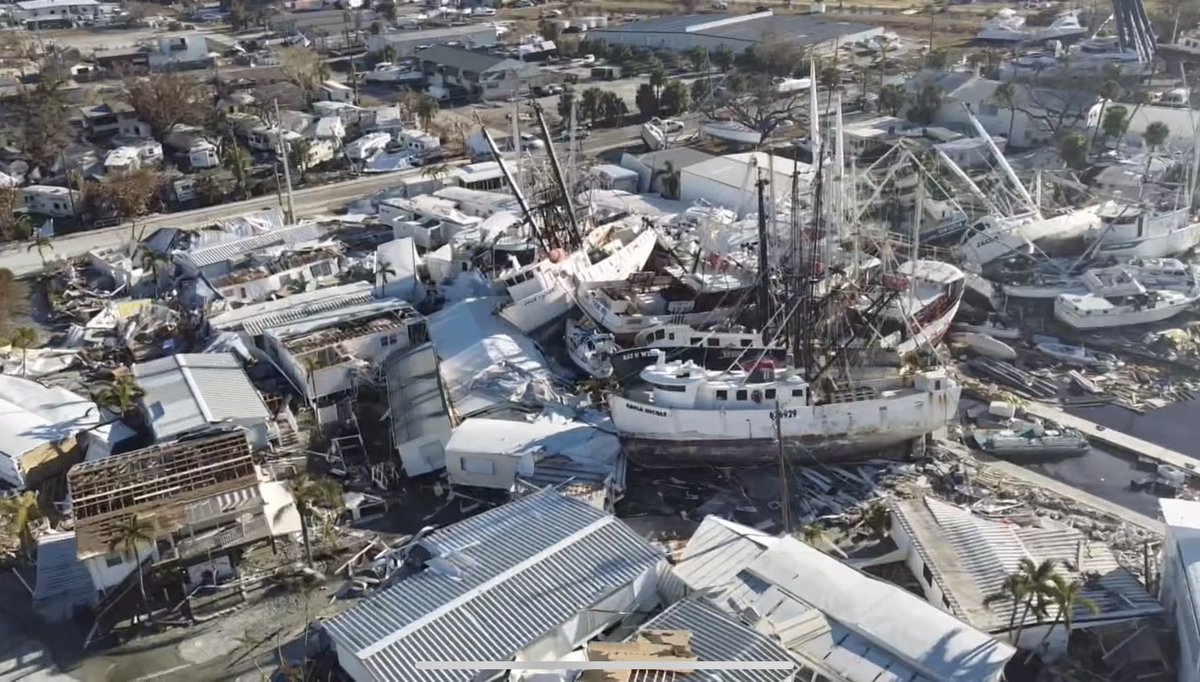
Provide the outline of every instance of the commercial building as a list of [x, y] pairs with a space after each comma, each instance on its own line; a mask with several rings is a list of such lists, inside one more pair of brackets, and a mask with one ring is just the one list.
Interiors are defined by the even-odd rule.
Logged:
[[811, 166], [779, 156], [772, 156], [762, 152], [748, 152], [712, 158], [683, 168], [679, 174], [679, 199], [688, 204], [702, 202], [732, 211], [741, 217], [757, 211], [757, 182], [762, 171], [772, 170], [770, 179], [777, 192], [790, 192], [793, 176], [799, 174], [798, 180], [801, 190], [809, 185], [813, 172]]
[[393, 50], [400, 58], [413, 56], [421, 46], [455, 44], [473, 48], [486, 48], [495, 46], [498, 42], [495, 27], [487, 24], [473, 24], [465, 26], [457, 26], [419, 30], [400, 30], [367, 37], [367, 49], [371, 52], [381, 52], [389, 47]]
[[1179, 648], [1178, 667], [1178, 682], [1200, 682], [1200, 503], [1173, 499], [1161, 499], [1160, 505], [1167, 528], [1163, 549], [1159, 598], [1175, 630]]
[[775, 15], [770, 10], [743, 15], [723, 15], [713, 14], [660, 17], [587, 31], [589, 39], [638, 47], [687, 51], [697, 47], [713, 50], [725, 47], [739, 53], [760, 43], [778, 41], [808, 50], [831, 51], [838, 45], [851, 44], [883, 34], [883, 27], [833, 20], [817, 15]]
[[462, 94], [472, 99], [507, 99], [527, 92], [529, 88], [557, 81], [561, 77], [529, 63], [501, 55], [442, 45], [434, 45], [420, 51], [417, 55], [430, 86], [446, 88], [451, 94]]
[[94, 23], [99, 15], [101, 4], [96, 0], [29, 0], [16, 3], [16, 16], [31, 30], [43, 28], [69, 28], [77, 25]]

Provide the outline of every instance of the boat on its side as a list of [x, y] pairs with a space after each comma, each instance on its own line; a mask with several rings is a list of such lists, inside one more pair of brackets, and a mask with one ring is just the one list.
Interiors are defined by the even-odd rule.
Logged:
[[966, 332], [968, 333], [955, 333], [950, 336], [951, 341], [962, 343], [976, 353], [982, 356], [1004, 361], [1014, 361], [1017, 357], [1017, 351], [1006, 343], [984, 333]]
[[1022, 333], [1021, 328], [1009, 326], [1001, 319], [994, 317], [990, 317], [981, 323], [952, 323], [951, 328], [951, 333], [967, 333], [984, 334], [997, 339], [1012, 341], [1021, 339]]

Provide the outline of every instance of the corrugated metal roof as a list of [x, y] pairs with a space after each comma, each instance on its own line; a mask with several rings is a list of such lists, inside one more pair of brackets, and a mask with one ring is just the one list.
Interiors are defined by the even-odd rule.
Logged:
[[133, 365], [131, 369], [138, 385], [144, 392], [141, 401], [149, 415], [150, 424], [157, 438], [163, 439], [200, 431], [223, 421], [267, 420], [272, 416], [237, 359], [230, 354], [179, 354]]
[[[1067, 580], [1082, 579], [1083, 574], [1099, 574], [1099, 580], [1085, 587], [1084, 594], [1100, 608], [1100, 615], [1080, 608], [1074, 616], [1075, 622], [1083, 623], [1090, 619], [1106, 619], [1152, 615], [1161, 612], [1161, 607], [1132, 573], [1121, 567], [1109, 548], [1102, 543], [1092, 542], [1079, 530], [1064, 526], [1045, 528], [1018, 527], [978, 517], [966, 510], [933, 498], [902, 501], [893, 505], [893, 516], [908, 535], [943, 593], [948, 595], [954, 610], [977, 627], [994, 632], [1006, 629], [1015, 609], [1009, 599], [986, 603], [988, 597], [1002, 592], [1005, 578], [1018, 570], [1021, 559], [1028, 558], [1037, 563], [1047, 560], [1054, 561], [1058, 572]], [[1031, 613], [1026, 622], [1037, 622]]]
[[94, 603], [95, 589], [86, 567], [77, 557], [77, 545], [74, 531], [44, 536], [38, 539], [36, 580], [33, 598], [35, 611], [52, 622], [68, 619], [76, 606]]
[[289, 248], [305, 242], [319, 240], [332, 231], [332, 225], [324, 223], [305, 223], [289, 227], [285, 227], [249, 237], [198, 248], [184, 254], [184, 259], [197, 268], [201, 268], [233, 259], [244, 254], [276, 246]]
[[303, 320], [314, 315], [342, 310], [367, 303], [373, 300], [373, 296], [370, 291], [366, 291], [338, 296], [331, 296], [319, 301], [285, 310], [267, 314], [245, 321], [242, 326], [247, 333], [256, 336], [262, 334], [265, 330]]
[[[791, 655], [774, 641], [729, 616], [702, 598], [692, 598], [677, 602], [639, 629], [675, 630], [692, 632], [691, 649], [697, 660], [707, 662], [781, 662], [798, 663]], [[766, 682], [789, 680], [795, 675], [795, 670], [731, 670], [727, 671], [699, 671], [676, 678], [689, 681], [710, 680], [717, 682]]]
[[437, 369], [437, 357], [432, 344], [427, 342], [419, 346], [396, 353], [387, 359], [385, 363], [389, 410], [394, 446], [398, 446], [413, 440], [427, 436], [451, 431], [449, 412], [441, 387]]
[[604, 598], [656, 566], [662, 555], [616, 518], [586, 504], [545, 490], [433, 533], [418, 544], [434, 558], [423, 572], [399, 581], [325, 624], [340, 654], [357, 657], [375, 680], [464, 680], [473, 677], [470, 671], [415, 671], [416, 661], [481, 660], [506, 660]]
[[707, 516], [692, 536], [679, 559], [659, 588], [668, 601], [675, 601], [693, 593], [703, 594], [722, 604], [737, 604], [737, 609], [746, 606], [752, 599], [738, 575], [778, 539], [774, 536], [724, 520], [716, 516]]

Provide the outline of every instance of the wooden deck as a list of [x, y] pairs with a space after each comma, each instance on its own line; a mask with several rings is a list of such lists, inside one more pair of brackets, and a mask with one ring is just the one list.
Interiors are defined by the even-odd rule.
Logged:
[[1028, 401], [1023, 407], [1028, 414], [1041, 418], [1049, 419], [1071, 428], [1077, 429], [1092, 442], [1099, 443], [1130, 453], [1152, 459], [1162, 464], [1167, 464], [1181, 469], [1195, 475], [1200, 472], [1197, 468], [1200, 463], [1196, 458], [1157, 445], [1070, 414], [1057, 407], [1043, 403]]

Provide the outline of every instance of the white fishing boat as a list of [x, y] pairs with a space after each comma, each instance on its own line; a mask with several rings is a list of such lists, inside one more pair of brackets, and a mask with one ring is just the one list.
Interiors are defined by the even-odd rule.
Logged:
[[1200, 297], [1200, 287], [1185, 293], [1166, 289], [1148, 289], [1127, 269], [1116, 267], [1088, 271], [1082, 278], [1089, 291], [1081, 294], [1069, 293], [1059, 295], [1055, 300], [1054, 311], [1056, 319], [1076, 329], [1101, 329], [1163, 322], [1191, 309]]
[[1007, 81], [1055, 77], [1099, 77], [1114, 70], [1122, 77], [1145, 76], [1150, 70], [1152, 62], [1134, 50], [1122, 49], [1114, 37], [1084, 39], [1069, 49], [1024, 53], [1001, 63], [998, 70], [999, 79]]
[[1017, 352], [1008, 344], [992, 336], [982, 333], [966, 332], [968, 333], [954, 333], [949, 337], [952, 342], [964, 344], [973, 351], [982, 356], [1004, 361], [1014, 361], [1017, 357]]
[[1017, 458], [1061, 457], [1080, 456], [1087, 453], [1091, 446], [1084, 436], [1076, 430], [1062, 427], [1048, 429], [1040, 424], [1029, 422], [1019, 422], [1011, 427], [998, 429], [977, 428], [972, 431], [972, 438], [978, 447], [985, 452], [998, 457]]
[[403, 84], [416, 83], [425, 79], [425, 74], [419, 69], [398, 65], [388, 62], [380, 62], [370, 71], [362, 75], [365, 81], [374, 83]]
[[1021, 42], [1029, 38], [1025, 28], [1026, 19], [1010, 8], [1004, 8], [991, 18], [985, 21], [976, 36], [977, 40], [1000, 42]]
[[598, 330], [585, 317], [582, 323], [572, 319], [567, 320], [565, 330], [566, 347], [570, 358], [577, 366], [594, 378], [607, 379], [613, 375], [614, 367], [610, 359], [617, 349], [614, 337]]
[[735, 121], [718, 121], [705, 124], [701, 127], [701, 133], [720, 140], [737, 144], [757, 147], [762, 141], [762, 133], [742, 123]]
[[[1100, 273], [1113, 269], [1129, 272], [1148, 289], [1162, 289], [1184, 292], [1190, 291], [1200, 285], [1200, 273], [1197, 269], [1174, 258], [1131, 259], [1127, 264], [1084, 271]], [[1086, 294], [1089, 290], [1082, 276], [1036, 273], [1025, 282], [1003, 284], [1002, 289], [1006, 295], [1012, 298], [1052, 300], [1063, 294]]]
[[960, 254], [964, 259], [979, 266], [1018, 254], [1030, 254], [1033, 250], [1033, 245], [1040, 240], [1067, 239], [1084, 235], [1099, 228], [1101, 220], [1099, 206], [1092, 206], [1073, 210], [1056, 216], [1046, 217], [1030, 212], [1009, 217], [995, 216], [985, 216], [972, 225], [959, 248]]
[[782, 366], [787, 358], [787, 348], [777, 343], [764, 344], [761, 333], [726, 331], [700, 331], [683, 324], [667, 324], [647, 329], [634, 336], [634, 347], [616, 351], [611, 358], [615, 374], [620, 379], [637, 377], [641, 370], [655, 362], [660, 351], [665, 351], [668, 360], [693, 362], [709, 369], [724, 370], [749, 363], [770, 360]]
[[1127, 259], [1139, 258], [1143, 259], [1164, 258], [1182, 254], [1200, 245], [1200, 221], [1194, 221], [1187, 207], [1159, 211], [1151, 208], [1129, 203], [1109, 202], [1100, 209], [1100, 223], [1090, 234], [1091, 240], [1100, 242], [1097, 251], [1097, 256]]
[[686, 272], [676, 266], [660, 274], [648, 272], [639, 273], [624, 280], [594, 280], [580, 283], [576, 298], [581, 309], [601, 327], [616, 335], [620, 339], [628, 339], [649, 328], [667, 324], [679, 324], [697, 328], [725, 324], [737, 314], [757, 283], [748, 273], [731, 270], [724, 272]]
[[[499, 314], [524, 332], [530, 333], [560, 318], [575, 306], [575, 291], [579, 285], [597, 281], [625, 280], [644, 266], [657, 242], [657, 233], [638, 224], [626, 222], [611, 226], [603, 226], [589, 234], [586, 247], [569, 254], [558, 250], [537, 262], [505, 271], [497, 278], [505, 287], [512, 301], [501, 308]], [[594, 254], [607, 254], [595, 262], [591, 262]]]
[[956, 414], [961, 388], [941, 368], [907, 374], [889, 370], [842, 385], [830, 380], [827, 388], [812, 387], [796, 370], [778, 371], [769, 363], [760, 363], [743, 370], [725, 372], [707, 370], [693, 363], [665, 362], [665, 351], [658, 362], [640, 373], [645, 386], [609, 396], [612, 420], [627, 454], [647, 466], [672, 466], [680, 463], [737, 464], [776, 460], [776, 429], [786, 449], [803, 451], [808, 458], [826, 461], [858, 455], [876, 456], [889, 448], [911, 442], [945, 425]]
[[1036, 349], [1045, 355], [1068, 365], [1077, 367], [1098, 369], [1103, 371], [1107, 371], [1124, 366], [1124, 363], [1112, 354], [1091, 350], [1083, 347], [1055, 342], [1046, 341], [1036, 344]]
[[1200, 61], [1200, 27], [1180, 32], [1173, 41], [1160, 43], [1159, 48], [1171, 56], [1193, 62]]

